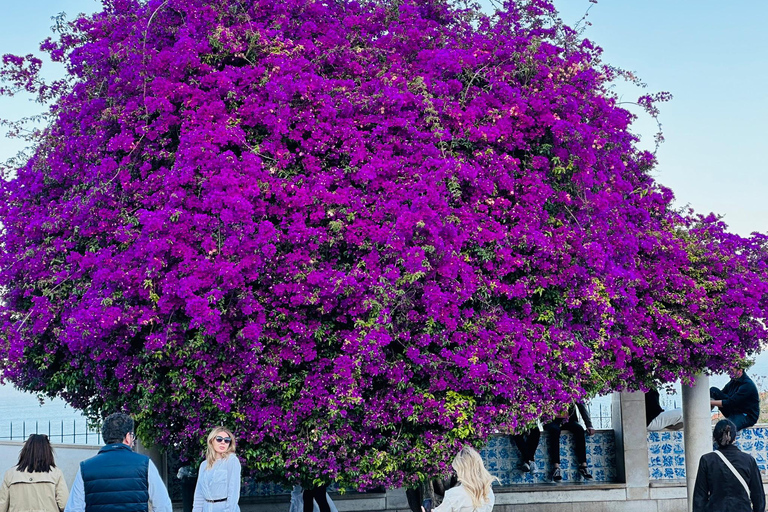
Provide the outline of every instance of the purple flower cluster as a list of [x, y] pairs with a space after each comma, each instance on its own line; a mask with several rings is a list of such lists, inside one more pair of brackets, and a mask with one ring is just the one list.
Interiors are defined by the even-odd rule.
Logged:
[[[565, 27], [547, 24], [553, 9], [546, 1], [510, 2], [492, 16], [442, 0], [219, 0], [108, 0], [100, 14], [76, 20], [58, 42], [47, 41], [43, 48], [68, 65], [70, 85], [60, 91], [31, 159], [0, 187], [1, 362], [5, 378], [23, 388], [62, 397], [95, 417], [123, 408], [136, 416], [142, 438], [193, 456], [210, 426], [223, 423], [238, 432], [247, 468], [262, 477], [357, 487], [406, 483], [445, 469], [449, 455], [463, 442], [482, 443], [493, 430], [514, 430], [592, 393], [726, 369], [764, 341], [768, 283], [765, 237], [729, 235], [720, 221], [671, 209], [672, 193], [651, 178], [654, 157], [637, 149], [629, 127], [633, 117], [607, 92], [612, 70], [599, 64], [600, 50]], [[2, 72], [8, 91], [34, 88], [37, 61], [7, 57]]]

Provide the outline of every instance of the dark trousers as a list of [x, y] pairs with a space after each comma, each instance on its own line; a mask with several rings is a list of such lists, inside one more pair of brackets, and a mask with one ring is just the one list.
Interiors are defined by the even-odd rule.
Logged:
[[574, 444], [577, 460], [580, 465], [586, 464], [586, 441], [584, 428], [577, 422], [571, 422], [561, 423], [557, 420], [548, 423], [544, 425], [544, 429], [548, 434], [548, 445], [549, 457], [552, 464], [560, 464], [560, 435], [562, 430], [570, 430], [573, 434]]
[[521, 454], [521, 459], [523, 462], [534, 461], [534, 456], [540, 440], [540, 431], [537, 427], [527, 431], [526, 431], [521, 434], [511, 435], [510, 439], [514, 442]]
[[421, 512], [422, 501], [423, 499], [423, 495], [420, 486], [416, 488], [406, 489], [406, 496], [408, 503], [409, 507], [412, 512]]
[[320, 512], [330, 512], [330, 507], [326, 498], [327, 486], [314, 487], [316, 488], [308, 489], [303, 491], [303, 512], [313, 512], [313, 500], [317, 502]]
[[192, 512], [193, 506], [194, 497], [194, 493], [196, 485], [197, 477], [188, 477], [186, 476], [181, 478], [182, 502], [182, 512]]

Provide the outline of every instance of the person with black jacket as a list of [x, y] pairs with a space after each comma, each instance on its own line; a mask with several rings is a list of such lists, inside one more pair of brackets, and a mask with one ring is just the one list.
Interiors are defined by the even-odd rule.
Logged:
[[562, 481], [562, 473], [560, 467], [560, 435], [562, 430], [569, 430], [573, 433], [574, 447], [578, 463], [578, 472], [584, 480], [590, 480], [594, 477], [589, 473], [586, 457], [586, 448], [585, 429], [578, 423], [577, 408], [586, 426], [586, 435], [592, 436], [595, 432], [586, 405], [582, 402], [578, 402], [570, 406], [566, 417], [559, 417], [545, 424], [543, 428], [548, 434], [548, 446], [549, 458], [553, 465], [551, 477], [554, 482]]
[[731, 374], [731, 379], [722, 390], [715, 387], [710, 387], [710, 407], [718, 407], [721, 413], [735, 424], [738, 431], [751, 426], [757, 422], [760, 412], [760, 399], [756, 385], [743, 369], [738, 369]]
[[742, 452], [733, 444], [737, 434], [736, 425], [727, 418], [718, 422], [715, 427], [713, 436], [718, 449], [701, 457], [693, 494], [693, 512], [765, 512], [765, 495], [761, 477], [756, 461], [751, 455]]

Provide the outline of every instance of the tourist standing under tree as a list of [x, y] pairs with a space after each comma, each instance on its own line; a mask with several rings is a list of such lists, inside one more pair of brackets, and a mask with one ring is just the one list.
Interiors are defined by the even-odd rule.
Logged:
[[0, 512], [16, 511], [21, 512], [59, 512], [64, 510], [69, 494], [63, 474], [55, 465], [53, 451], [47, 436], [40, 434], [31, 434], [24, 444], [19, 456], [18, 464], [5, 473], [0, 489]]
[[499, 480], [487, 471], [478, 452], [471, 447], [464, 447], [455, 457], [452, 462], [452, 466], [456, 473], [459, 485], [446, 490], [443, 502], [437, 507], [432, 512], [491, 512], [496, 501], [491, 487], [494, 480]]
[[151, 504], [153, 512], [172, 512], [172, 504], [166, 488], [156, 467], [148, 457], [132, 452], [136, 437], [134, 431], [134, 420], [124, 413], [115, 413], [106, 418], [102, 426], [102, 437], [107, 444], [94, 456], [80, 463], [80, 467], [74, 481], [65, 511], [66, 512], [97, 512], [111, 512], [120, 511], [143, 512], [148, 511]]
[[693, 494], [693, 512], [765, 512], [765, 496], [761, 475], [755, 460], [751, 455], [742, 452], [733, 444], [737, 434], [736, 424], [725, 418], [716, 424], [713, 435], [718, 450], [701, 456]]
[[236, 440], [231, 431], [224, 427], [219, 426], [214, 428], [207, 437], [206, 450], [206, 460], [200, 465], [193, 504], [193, 512], [239, 512], [239, 502], [241, 482], [241, 464], [235, 453], [236, 447]]

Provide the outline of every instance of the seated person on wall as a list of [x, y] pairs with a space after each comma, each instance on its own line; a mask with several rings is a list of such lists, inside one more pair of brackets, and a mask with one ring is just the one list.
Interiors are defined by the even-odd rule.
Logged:
[[721, 413], [735, 424], [738, 431], [751, 426], [757, 422], [760, 412], [760, 400], [758, 391], [755, 384], [745, 371], [748, 363], [731, 373], [731, 379], [722, 390], [716, 387], [710, 387], [710, 407], [718, 407]]
[[680, 430], [683, 426], [683, 418], [682, 409], [676, 409], [666, 410], [661, 407], [659, 393], [657, 389], [652, 389], [645, 393], [645, 406], [647, 429], [649, 431], [657, 431], [665, 429], [674, 430]]
[[592, 436], [595, 432], [587, 408], [583, 402], [577, 402], [569, 407], [566, 417], [559, 417], [545, 424], [544, 429], [548, 434], [548, 449], [550, 461], [554, 464], [551, 477], [553, 481], [558, 482], [562, 480], [562, 475], [560, 465], [560, 434], [562, 430], [569, 430], [573, 433], [574, 447], [578, 463], [578, 471], [583, 479], [588, 480], [593, 478], [587, 469], [585, 429], [578, 423], [577, 408], [586, 426], [586, 435]]
[[519, 470], [523, 472], [530, 472], [534, 470], [534, 458], [540, 439], [540, 431], [538, 425], [534, 425], [533, 427], [519, 434], [514, 434], [510, 435], [510, 439], [517, 447], [521, 454]]

